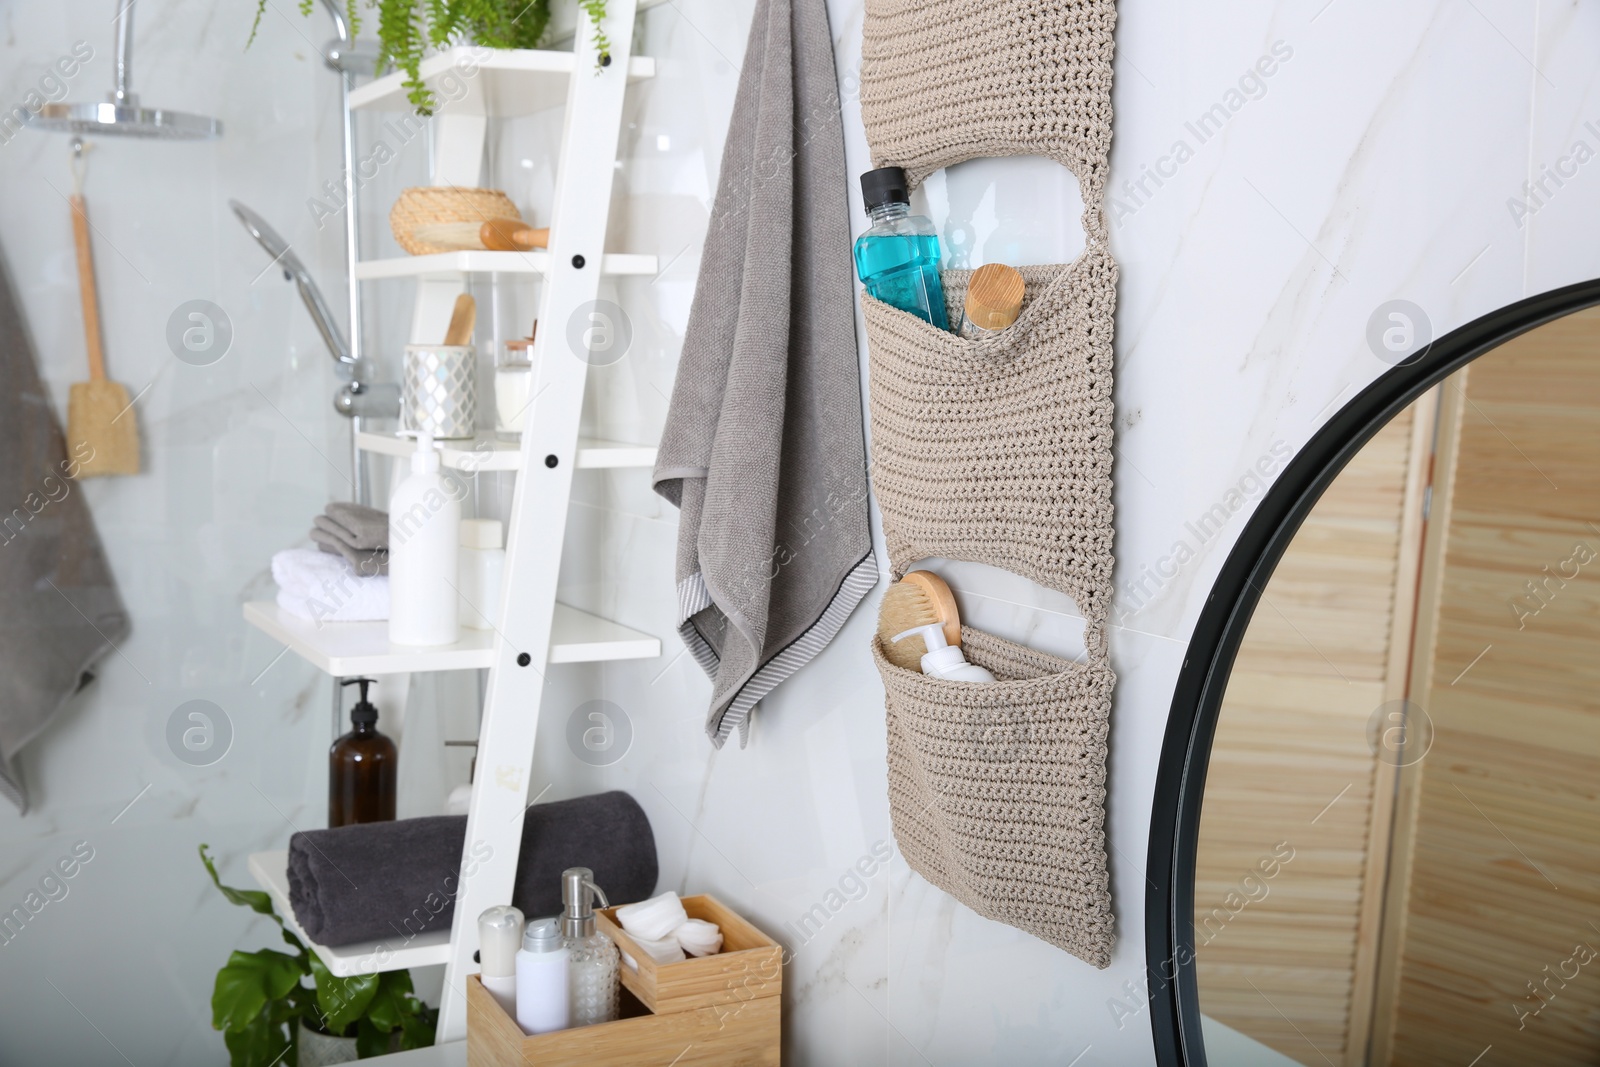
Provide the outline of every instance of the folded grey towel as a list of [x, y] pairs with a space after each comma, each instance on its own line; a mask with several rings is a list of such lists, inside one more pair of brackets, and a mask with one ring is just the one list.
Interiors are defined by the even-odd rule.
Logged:
[[314, 527], [324, 530], [349, 546], [358, 549], [368, 550], [388, 547], [388, 514], [384, 511], [355, 503], [334, 501], [326, 506], [325, 513], [314, 518]]
[[309, 535], [322, 553], [343, 556], [361, 577], [370, 577], [388, 574], [388, 548], [364, 550], [352, 547], [322, 529], [314, 527]]
[[40, 381], [29, 334], [0, 255], [0, 403], [0, 503], [0, 744], [0, 794], [27, 812], [27, 793], [15, 762], [18, 752], [57, 718], [92, 677], [95, 664], [129, 634], [130, 624], [80, 485], [72, 479], [87, 456], [80, 451], [69, 458], [49, 392]]
[[714, 682], [706, 732], [719, 748], [736, 726], [744, 742], [750, 709], [770, 690], [821, 652], [879, 578], [871, 538], [840, 103], [825, 0], [758, 0], [750, 32], [699, 273], [653, 479], [655, 490], [680, 508], [676, 572], [680, 636]]
[[[294, 833], [290, 840], [288, 875], [293, 914], [311, 940], [332, 947], [364, 941], [383, 941], [395, 946], [424, 931], [450, 928], [463, 865], [466, 816], [438, 816]], [[511, 903], [531, 918], [557, 914], [561, 909], [560, 873], [570, 866], [592, 868], [596, 882], [614, 904], [644, 900], [654, 894], [659, 871], [653, 832], [645, 812], [628, 793], [616, 791], [533, 806], [526, 813]], [[479, 842], [465, 859], [465, 866], [484, 862], [486, 846]]]

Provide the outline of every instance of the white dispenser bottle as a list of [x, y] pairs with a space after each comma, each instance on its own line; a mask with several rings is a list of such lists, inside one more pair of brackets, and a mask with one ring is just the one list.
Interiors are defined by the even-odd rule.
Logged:
[[457, 594], [460, 512], [460, 502], [439, 472], [441, 462], [430, 435], [423, 431], [405, 431], [419, 441], [411, 460], [411, 473], [395, 488], [389, 507], [389, 581], [390, 595], [389, 640], [397, 644], [417, 646], [451, 645], [459, 639]]
[[969, 663], [965, 658], [960, 648], [949, 646], [944, 635], [942, 624], [932, 624], [911, 629], [897, 635], [892, 639], [897, 642], [916, 635], [922, 636], [927, 650], [921, 659], [921, 667], [924, 674], [944, 679], [979, 683], [996, 682], [995, 676], [985, 668]]
[[509, 1015], [515, 1017], [517, 1008], [516, 983], [516, 959], [524, 939], [524, 917], [521, 911], [513, 906], [497, 905], [483, 911], [478, 919], [480, 978], [483, 986]]
[[516, 1020], [526, 1034], [540, 1034], [568, 1028], [571, 1024], [570, 1001], [569, 953], [563, 942], [560, 928], [555, 919], [543, 919], [526, 925], [521, 950], [516, 953]]
[[502, 524], [498, 520], [466, 519], [460, 525], [459, 579], [457, 585], [460, 595], [459, 613], [461, 626], [476, 630], [492, 630], [497, 628], [501, 617], [501, 603], [505, 552], [502, 546]]

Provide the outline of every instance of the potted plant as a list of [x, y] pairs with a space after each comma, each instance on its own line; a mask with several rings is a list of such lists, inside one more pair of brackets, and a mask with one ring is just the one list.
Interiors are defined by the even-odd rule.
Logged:
[[[431, 115], [434, 97], [420, 77], [420, 65], [427, 47], [441, 48], [465, 41], [496, 49], [530, 49], [538, 47], [550, 20], [550, 0], [429, 0], [425, 4], [412, 0], [367, 0], [367, 7], [377, 7], [380, 71], [391, 65], [405, 71], [408, 97], [420, 115]], [[577, 6], [588, 16], [600, 66], [610, 63], [609, 41], [602, 29], [607, 0], [576, 0]], [[360, 0], [343, 0], [352, 38], [358, 33]], [[259, 0], [250, 36], [253, 41], [269, 0]], [[302, 15], [310, 15], [314, 0], [298, 0]]]
[[234, 951], [217, 975], [212, 1000], [214, 1028], [223, 1031], [232, 1067], [271, 1067], [275, 1064], [321, 1065], [386, 1054], [397, 1046], [403, 1050], [433, 1045], [437, 1013], [416, 999], [408, 971], [401, 970], [343, 978], [332, 975], [314, 951], [310, 951], [283, 923], [266, 892], [236, 889], [222, 884], [204, 843], [198, 853], [214, 884], [228, 901], [272, 918], [293, 954], [266, 948], [252, 952]]

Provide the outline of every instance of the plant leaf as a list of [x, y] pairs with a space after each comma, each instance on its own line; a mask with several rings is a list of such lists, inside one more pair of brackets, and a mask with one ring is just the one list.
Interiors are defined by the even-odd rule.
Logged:
[[200, 857], [216, 887], [229, 902], [241, 906], [247, 907], [256, 912], [270, 917], [282, 927], [282, 920], [277, 916], [268, 893], [257, 890], [242, 890], [221, 884], [214, 861], [207, 853], [208, 844], [201, 843], [198, 847]]
[[359, 1023], [356, 1035], [358, 1058], [363, 1059], [386, 1055], [390, 1049], [391, 1040], [389, 1034], [378, 1029], [366, 1018], [362, 1018]]
[[373, 974], [344, 977], [334, 976], [313, 951], [310, 955], [310, 969], [316, 988], [317, 1009], [326, 1029], [335, 1034], [346, 1034], [351, 1024], [364, 1017], [378, 990], [381, 975]]
[[418, 1011], [401, 1016], [402, 1035], [401, 1044], [402, 1050], [430, 1047], [435, 1043], [438, 1011], [414, 1002]]
[[404, 1016], [410, 1012], [415, 1001], [412, 995], [413, 989], [408, 970], [386, 972], [381, 975], [376, 994], [367, 1008], [367, 1017], [376, 1028], [386, 1033], [390, 1032], [401, 1026]]
[[233, 950], [227, 964], [217, 972], [212, 999], [214, 1029], [242, 1032], [251, 1026], [268, 1002], [285, 998], [306, 973], [298, 958], [272, 950], [263, 949], [253, 953]]
[[293, 1062], [293, 1054], [285, 1055], [293, 1045], [293, 1038], [285, 1032], [283, 1025], [270, 1019], [267, 1011], [261, 1011], [242, 1027], [224, 1032], [224, 1042], [229, 1052], [231, 1067], [272, 1067], [285, 1061]]

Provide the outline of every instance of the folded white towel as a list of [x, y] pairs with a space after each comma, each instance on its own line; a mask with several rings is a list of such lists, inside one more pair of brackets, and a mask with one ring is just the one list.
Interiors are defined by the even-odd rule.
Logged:
[[668, 891], [647, 900], [618, 908], [616, 914], [617, 919], [623, 929], [636, 938], [653, 941], [669, 938], [677, 928], [689, 918], [676, 892]]
[[680, 947], [691, 956], [700, 957], [720, 952], [723, 942], [723, 935], [718, 925], [709, 921], [690, 918], [679, 926], [673, 934]]
[[344, 558], [315, 550], [298, 548], [280, 551], [272, 557], [271, 566], [274, 579], [280, 587], [276, 602], [285, 610], [313, 622], [347, 622], [386, 620], [389, 615], [390, 602], [387, 576], [361, 576]]

